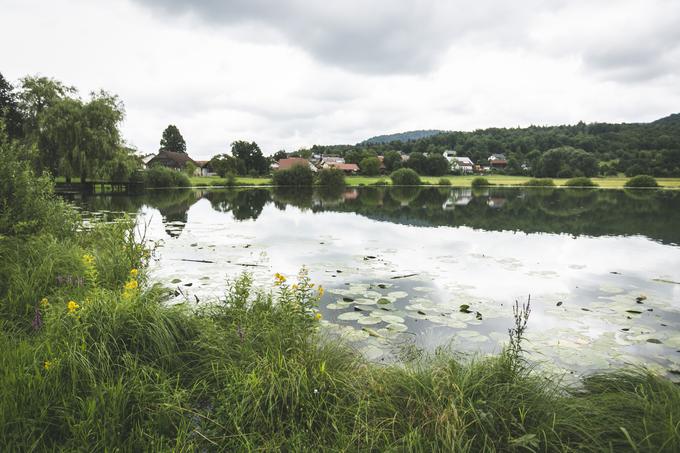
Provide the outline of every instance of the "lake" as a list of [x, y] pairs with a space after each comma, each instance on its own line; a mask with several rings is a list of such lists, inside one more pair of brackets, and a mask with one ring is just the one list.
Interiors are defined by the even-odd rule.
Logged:
[[224, 297], [226, 282], [247, 271], [253, 274], [256, 285], [271, 289], [275, 271], [292, 279], [304, 265], [314, 282], [328, 289], [320, 304], [325, 330], [357, 346], [370, 360], [391, 360], [418, 350], [432, 351], [441, 346], [463, 354], [480, 355], [499, 352], [512, 326], [514, 302], [532, 301], [525, 348], [527, 358], [548, 371], [573, 374], [629, 364], [646, 366], [675, 378], [680, 370], [680, 191], [646, 190], [539, 189], [495, 188], [479, 190], [437, 187], [361, 187], [342, 190], [282, 189], [269, 188], [156, 190], [136, 196], [96, 196], [76, 201], [88, 215], [106, 220], [126, 212], [137, 216], [148, 238], [158, 243], [149, 278], [173, 289], [173, 303], [202, 304]]

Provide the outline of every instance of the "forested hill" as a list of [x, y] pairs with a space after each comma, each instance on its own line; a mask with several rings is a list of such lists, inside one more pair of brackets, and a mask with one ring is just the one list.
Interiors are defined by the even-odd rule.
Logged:
[[[522, 128], [490, 128], [467, 132], [444, 132], [411, 141], [372, 142], [349, 146], [314, 147], [316, 152], [342, 154], [357, 162], [369, 155], [384, 155], [392, 150], [407, 153], [439, 154], [446, 150], [455, 150], [459, 156], [467, 156], [477, 163], [486, 163], [490, 154], [505, 154], [508, 160], [508, 166], [504, 172], [511, 174], [527, 174], [552, 177], [569, 177], [582, 174], [588, 176], [624, 173], [631, 175], [647, 173], [657, 176], [680, 176], [680, 113], [676, 113], [649, 123], [580, 123], [573, 125], [545, 126], [533, 126]], [[413, 162], [423, 161], [421, 156]]]
[[394, 142], [408, 142], [432, 136], [445, 132], [441, 130], [418, 130], [414, 131], [411, 131], [399, 133], [383, 135], [372, 137], [360, 143], [360, 145], [366, 145], [387, 143]]

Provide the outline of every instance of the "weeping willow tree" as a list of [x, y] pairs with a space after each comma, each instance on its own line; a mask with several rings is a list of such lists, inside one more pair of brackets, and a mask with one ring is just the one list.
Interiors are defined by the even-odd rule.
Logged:
[[91, 93], [88, 100], [81, 99], [74, 88], [66, 86], [55, 80], [43, 77], [27, 77], [22, 80], [22, 90], [19, 96], [21, 108], [25, 118], [26, 132], [26, 140], [36, 148], [36, 168], [40, 171], [48, 170], [54, 175], [64, 176], [68, 182], [77, 175], [83, 183], [94, 176], [103, 176], [106, 171], [107, 165], [121, 150], [121, 139], [119, 126], [124, 117], [124, 106], [117, 96], [101, 91]]

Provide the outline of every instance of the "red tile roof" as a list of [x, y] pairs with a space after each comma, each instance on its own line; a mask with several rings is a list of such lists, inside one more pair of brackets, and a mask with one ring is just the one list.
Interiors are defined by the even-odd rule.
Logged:
[[359, 168], [357, 164], [349, 163], [332, 163], [328, 165], [343, 171], [358, 172]]
[[288, 169], [294, 166], [299, 165], [309, 166], [310, 162], [306, 159], [297, 157], [289, 158], [282, 159], [277, 162], [279, 170], [283, 170]]

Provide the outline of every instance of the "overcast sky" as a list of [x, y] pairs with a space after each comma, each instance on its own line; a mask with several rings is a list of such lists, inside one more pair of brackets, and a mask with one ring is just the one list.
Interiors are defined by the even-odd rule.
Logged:
[[123, 130], [126, 141], [144, 153], [157, 151], [162, 130], [169, 124], [177, 125], [185, 138], [190, 156], [203, 159], [228, 150], [228, 143], [240, 139], [258, 141], [265, 154], [319, 144], [355, 143], [374, 135], [419, 129], [470, 130], [495, 126], [505, 127], [603, 121], [647, 122], [680, 110], [680, 0], [525, 0], [517, 3], [504, 0], [330, 0], [320, 1], [284, 0], [105, 0], [0, 0], [0, 72], [13, 83], [27, 74], [50, 76], [77, 87], [83, 95], [99, 87], [119, 95], [127, 106]]

